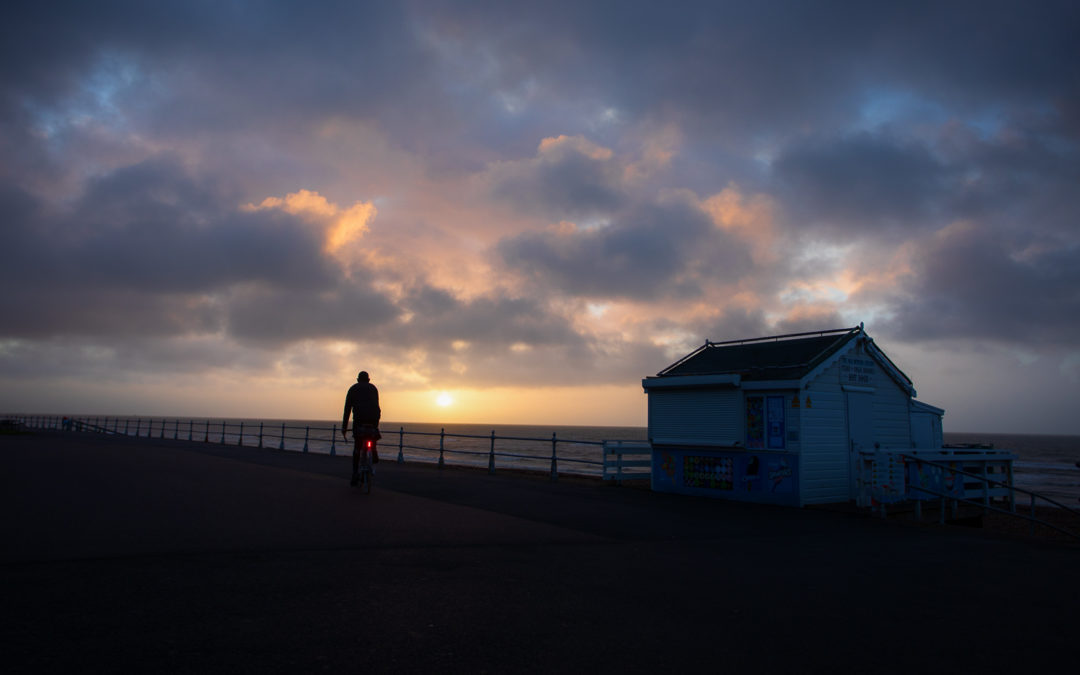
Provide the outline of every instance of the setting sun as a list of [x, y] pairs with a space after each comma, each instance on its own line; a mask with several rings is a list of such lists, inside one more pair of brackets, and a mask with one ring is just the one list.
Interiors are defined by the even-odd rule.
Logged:
[[453, 399], [448, 393], [444, 392], [439, 394], [436, 400], [437, 405], [441, 407], [445, 407], [449, 406], [453, 403]]

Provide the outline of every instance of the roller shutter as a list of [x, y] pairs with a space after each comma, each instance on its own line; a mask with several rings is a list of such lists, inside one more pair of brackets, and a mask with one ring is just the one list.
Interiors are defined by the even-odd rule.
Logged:
[[711, 445], [731, 446], [742, 438], [742, 428], [740, 423], [741, 391], [736, 389], [708, 390], [654, 390], [649, 392], [649, 435], [654, 444]]

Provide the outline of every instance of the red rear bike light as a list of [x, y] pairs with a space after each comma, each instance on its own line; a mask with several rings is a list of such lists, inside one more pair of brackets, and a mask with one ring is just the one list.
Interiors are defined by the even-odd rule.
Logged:
[[366, 443], [366, 448], [370, 449], [372, 446], [372, 442], [371, 440], [367, 440]]

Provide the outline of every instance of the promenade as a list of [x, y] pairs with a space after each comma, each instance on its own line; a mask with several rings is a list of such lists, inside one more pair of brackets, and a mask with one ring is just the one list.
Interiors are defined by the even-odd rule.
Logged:
[[4, 672], [472, 672], [794, 672], [798, 673], [1035, 672], [1074, 661], [1080, 593], [1080, 548], [961, 529], [909, 525], [846, 512], [758, 506], [659, 494], [573, 477], [552, 484], [546, 477], [397, 464], [384, 452], [373, 495], [348, 487], [349, 458], [166, 440], [41, 432], [0, 436], [3, 466], [0, 511], [0, 569], [4, 592], [1, 632]]

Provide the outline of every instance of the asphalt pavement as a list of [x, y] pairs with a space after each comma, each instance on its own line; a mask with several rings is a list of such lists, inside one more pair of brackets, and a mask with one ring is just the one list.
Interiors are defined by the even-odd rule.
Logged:
[[977, 530], [883, 521], [851, 510], [792, 509], [652, 493], [646, 489], [566, 476], [553, 483], [546, 476], [394, 463], [385, 453], [370, 496], [348, 486], [349, 458], [168, 440], [45, 432], [0, 436], [3, 466], [0, 511], [0, 564], [4, 597], [0, 628], [4, 672], [471, 672], [924, 672], [1032, 672], [1076, 661], [1079, 547], [1060, 543], [995, 536]]

